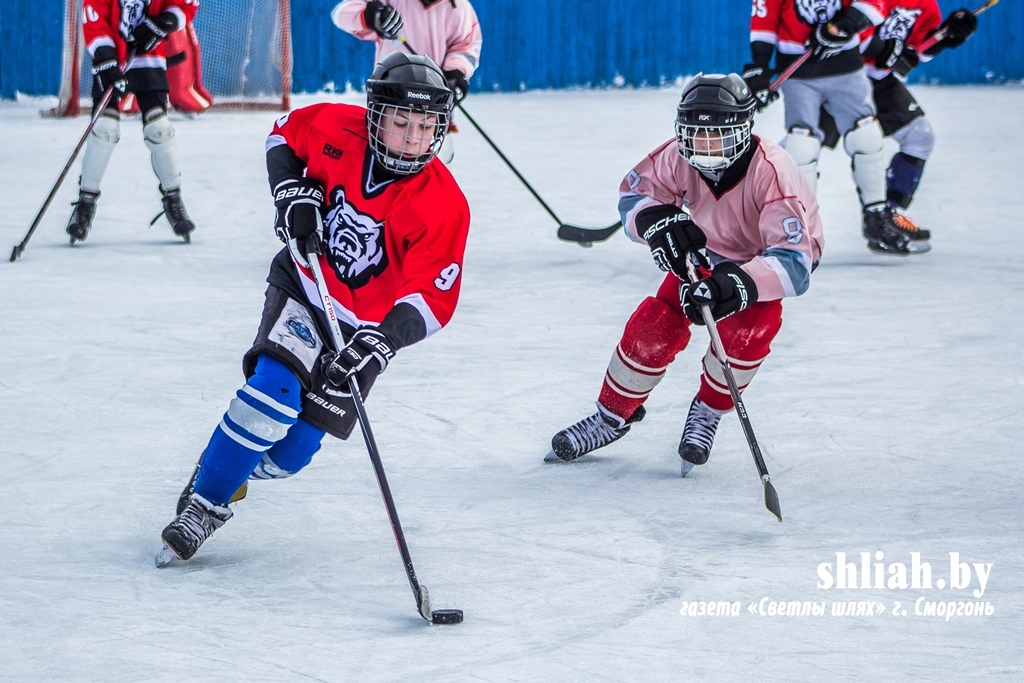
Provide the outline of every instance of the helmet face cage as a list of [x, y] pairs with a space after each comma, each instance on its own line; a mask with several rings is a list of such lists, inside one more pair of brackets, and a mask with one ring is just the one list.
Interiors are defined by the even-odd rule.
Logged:
[[699, 171], [714, 172], [721, 172], [733, 164], [746, 152], [750, 145], [752, 123], [748, 120], [730, 125], [692, 125], [676, 120], [675, 129], [678, 150], [682, 157]]
[[398, 175], [409, 175], [419, 172], [436, 156], [448, 131], [450, 118], [447, 107], [440, 111], [420, 106], [412, 106], [376, 100], [370, 98], [367, 117], [370, 147], [376, 158], [387, 170]]

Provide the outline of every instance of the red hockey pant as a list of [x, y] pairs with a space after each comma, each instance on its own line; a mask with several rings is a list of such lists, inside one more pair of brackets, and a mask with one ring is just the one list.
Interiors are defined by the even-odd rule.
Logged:
[[[663, 378], [668, 366], [687, 345], [691, 337], [690, 322], [683, 313], [679, 297], [680, 280], [671, 273], [666, 276], [656, 296], [645, 299], [629, 319], [620, 342], [613, 353], [599, 397], [599, 402], [612, 413], [624, 418], [630, 417]], [[717, 327], [741, 392], [745, 389], [770, 350], [770, 344], [780, 329], [782, 320], [781, 301], [756, 302], [746, 309], [718, 322]], [[712, 408], [722, 411], [733, 409], [733, 403], [724, 373], [710, 346], [703, 360], [703, 369], [698, 398]]]

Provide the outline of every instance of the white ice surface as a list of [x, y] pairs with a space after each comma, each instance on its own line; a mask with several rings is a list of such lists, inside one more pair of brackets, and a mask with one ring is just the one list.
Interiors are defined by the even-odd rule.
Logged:
[[[620, 235], [589, 250], [557, 241], [553, 223], [463, 119], [454, 169], [473, 207], [460, 310], [447, 330], [399, 355], [367, 403], [419, 574], [437, 607], [466, 610], [462, 626], [428, 626], [417, 616], [361, 439], [329, 440], [307, 470], [289, 480], [254, 483], [232, 520], [189, 562], [157, 571], [152, 563], [181, 487], [242, 378], [239, 363], [259, 324], [267, 266], [278, 247], [262, 152], [274, 114], [212, 114], [175, 120], [187, 206], [198, 226], [191, 246], [174, 237], [165, 221], [146, 227], [160, 204], [138, 120], [125, 120], [89, 241], [70, 249], [63, 232], [78, 170], [72, 173], [21, 260], [0, 265], [0, 681], [299, 681], [438, 680], [506, 681], [1024, 679], [1024, 570], [1022, 336], [1024, 329], [1024, 89], [1016, 87], [915, 88], [939, 139], [911, 214], [934, 232], [932, 253], [908, 259], [872, 255], [865, 249], [847, 159], [841, 151], [823, 155], [820, 189], [827, 249], [807, 295], [786, 302], [785, 325], [746, 400], [786, 517], [781, 525], [763, 508], [760, 486], [738, 422], [725, 417], [710, 462], [681, 480], [676, 446], [707, 341], [700, 330], [648, 402], [649, 417], [625, 439], [573, 466], [542, 463], [552, 433], [591, 412], [607, 361], [629, 315], [661, 280], [647, 250]], [[477, 94], [466, 105], [565, 221], [597, 225], [614, 221], [618, 181], [643, 155], [670, 135], [677, 90]], [[0, 247], [19, 242], [86, 122], [39, 118], [43, 102], [0, 103]], [[859, 566], [860, 551], [884, 552], [886, 565], [919, 552], [947, 582], [951, 550], [964, 561], [994, 564], [983, 599], [996, 610], [990, 617], [915, 617], [914, 600], [966, 600], [970, 590], [818, 590], [816, 568], [844, 551]], [[827, 602], [824, 617], [756, 617], [745, 608], [764, 599]], [[682, 601], [741, 601], [737, 617], [681, 617]], [[832, 617], [831, 602], [879, 601], [888, 612], [871, 617]], [[782, 136], [780, 103], [758, 121], [756, 131], [775, 140]], [[896, 600], [911, 614], [891, 615]]]

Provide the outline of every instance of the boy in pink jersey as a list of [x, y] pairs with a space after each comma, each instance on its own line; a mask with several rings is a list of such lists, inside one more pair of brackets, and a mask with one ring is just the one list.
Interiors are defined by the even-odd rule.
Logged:
[[[750, 134], [756, 99], [739, 75], [697, 75], [685, 86], [677, 111], [676, 138], [661, 145], [631, 170], [620, 186], [619, 208], [628, 237], [649, 246], [657, 266], [668, 273], [656, 296], [645, 299], [628, 321], [622, 338], [611, 358], [597, 404], [599, 412], [555, 434], [547, 461], [572, 461], [625, 435], [646, 414], [642, 405], [691, 336], [690, 324], [703, 325], [699, 306], [710, 306], [741, 391], [747, 386], [770, 350], [770, 345], [781, 326], [781, 298], [804, 294], [823, 247], [822, 227], [814, 193], [788, 154], [777, 145]], [[693, 465], [706, 463], [719, 419], [734, 407], [723, 371], [710, 348], [704, 358], [700, 388], [690, 407], [679, 448], [684, 476]], [[700, 269], [697, 283], [688, 282], [686, 260], [690, 257]]]

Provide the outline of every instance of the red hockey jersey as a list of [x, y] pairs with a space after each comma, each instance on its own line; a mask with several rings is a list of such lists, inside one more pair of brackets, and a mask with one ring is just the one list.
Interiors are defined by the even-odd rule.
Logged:
[[[427, 337], [449, 322], [458, 303], [464, 254], [470, 222], [469, 204], [448, 169], [436, 158], [415, 175], [374, 180], [375, 159], [369, 148], [365, 108], [351, 105], [323, 103], [296, 110], [278, 119], [267, 141], [267, 150], [286, 144], [306, 167], [306, 176], [315, 179], [325, 188], [328, 203], [323, 234], [328, 253], [319, 257], [338, 318], [354, 328], [379, 324], [395, 305], [403, 302], [414, 307], [424, 319]], [[319, 296], [309, 268], [295, 264], [308, 301], [319, 309]]]
[[[937, 0], [886, 0], [887, 16], [881, 24], [861, 34], [862, 48], [866, 47], [873, 34], [878, 36], [882, 40], [899, 39], [916, 51], [929, 35], [939, 27], [942, 21], [942, 15]], [[884, 78], [891, 70], [876, 66], [873, 59], [864, 58], [869, 76], [877, 80]], [[921, 62], [929, 61], [932, 57], [918, 52], [918, 56]]]
[[[195, 16], [200, 0], [83, 0], [83, 32], [85, 43], [91, 55], [95, 55], [95, 50], [102, 45], [116, 48], [120, 60], [124, 61], [127, 56], [126, 40], [146, 16], [156, 17], [169, 11], [178, 17], [178, 29], [182, 28]], [[151, 52], [136, 56], [131, 68], [166, 68], [164, 45], [161, 41]]]
[[[750, 39], [775, 45], [781, 55], [798, 55], [802, 53], [815, 25], [828, 22], [843, 8], [852, 6], [861, 12], [877, 25], [885, 18], [887, 0], [753, 0]], [[846, 47], [851, 48], [859, 45], [859, 37], [855, 36]]]

